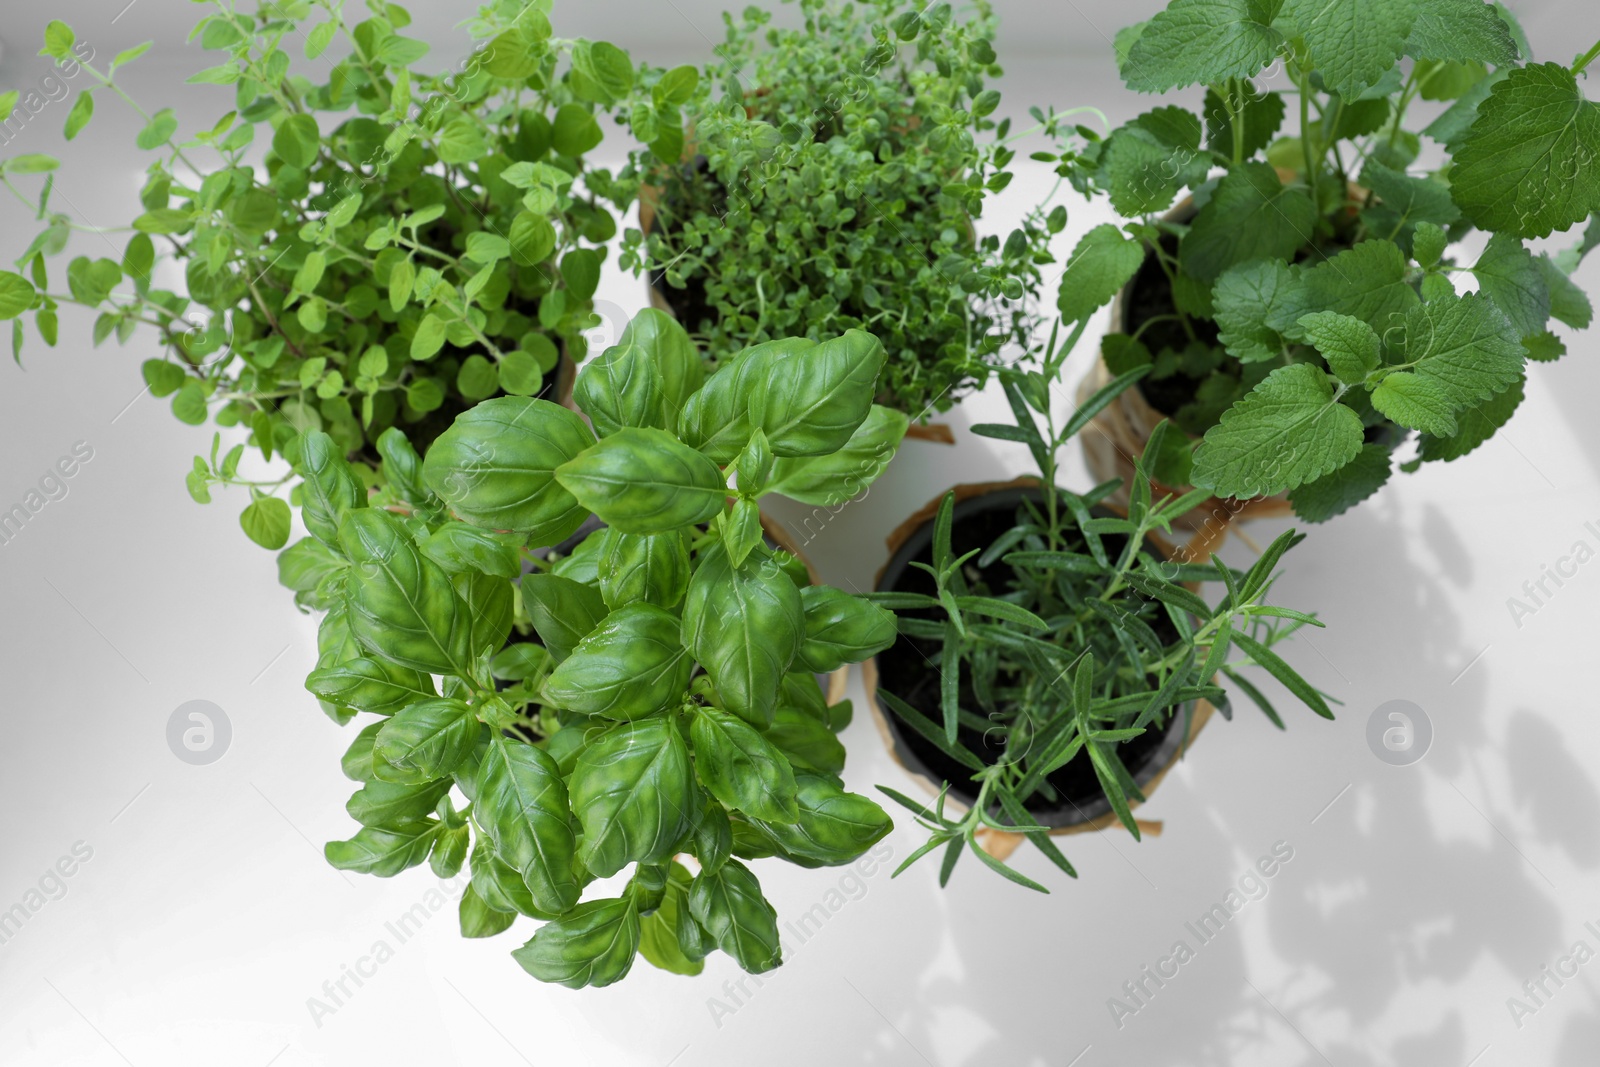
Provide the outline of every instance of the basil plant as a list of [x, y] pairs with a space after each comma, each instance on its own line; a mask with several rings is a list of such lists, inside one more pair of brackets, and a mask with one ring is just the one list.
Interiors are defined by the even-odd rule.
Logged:
[[[774, 489], [858, 473], [857, 451], [875, 430], [872, 397], [886, 355], [874, 337], [856, 330], [826, 341], [771, 341], [746, 350], [708, 378], [685, 332], [664, 313], [646, 312], [578, 377], [576, 400], [591, 422], [549, 400], [493, 398], [462, 414], [421, 459], [397, 429], [380, 438], [387, 485], [370, 499], [329, 436], [311, 433], [301, 447], [306, 538], [281, 555], [282, 577], [308, 607], [323, 609], [319, 664], [306, 683], [337, 720], [370, 717], [343, 760], [345, 773], [362, 784], [347, 807], [363, 828], [325, 850], [333, 866], [389, 877], [426, 861], [442, 876], [471, 865], [459, 916], [465, 937], [496, 935], [524, 914], [544, 923], [513, 956], [534, 977], [576, 988], [620, 981], [639, 955], [669, 971], [694, 975], [718, 947], [754, 974], [782, 962], [776, 915], [747, 861], [773, 857], [810, 867], [850, 863], [892, 828], [878, 804], [842, 789], [843, 749], [833, 732], [849, 719], [848, 703], [828, 707], [815, 676], [883, 650], [896, 638], [894, 615], [858, 597], [807, 582], [803, 565], [763, 543], [757, 500]], [[566, 554], [538, 552], [572, 537], [592, 515], [604, 523]]]

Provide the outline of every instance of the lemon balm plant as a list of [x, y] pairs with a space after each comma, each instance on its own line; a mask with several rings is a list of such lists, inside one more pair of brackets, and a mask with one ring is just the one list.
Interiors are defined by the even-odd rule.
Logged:
[[[281, 554], [281, 575], [306, 606], [323, 610], [319, 665], [306, 684], [339, 720], [371, 715], [344, 759], [345, 772], [362, 784], [347, 808], [363, 828], [326, 849], [334, 866], [386, 876], [428, 861], [442, 875], [470, 864], [471, 886], [460, 903], [464, 935], [492, 936], [524, 914], [544, 922], [514, 957], [538, 979], [579, 987], [621, 980], [640, 953], [657, 966], [692, 975], [718, 947], [755, 973], [782, 962], [775, 914], [747, 861], [773, 857], [809, 867], [852, 862], [891, 828], [881, 807], [842, 788], [843, 751], [832, 731], [849, 706], [827, 707], [813, 675], [871, 655], [894, 640], [894, 616], [859, 597], [807, 583], [803, 566], [763, 545], [756, 500], [801, 471], [820, 478], [852, 461], [845, 447], [868, 416], [885, 353], [873, 337], [858, 331], [821, 341], [774, 341], [751, 347], [705, 378], [699, 355], [671, 317], [648, 310], [579, 375], [575, 401], [590, 420], [542, 398], [494, 397], [461, 414], [421, 459], [396, 428], [380, 438], [386, 484], [370, 498], [329, 436], [312, 433], [300, 449], [308, 537]], [[534, 552], [572, 535], [592, 513], [606, 524], [563, 558]], [[627, 873], [604, 894], [585, 894], [592, 882]]]
[[[1578, 85], [1597, 49], [1568, 64], [1531, 62], [1523, 33], [1504, 6], [1475, 0], [1408, 0], [1379, 4], [1281, 0], [1175, 0], [1161, 14], [1120, 34], [1116, 47], [1124, 81], [1140, 93], [1205, 87], [1203, 114], [1175, 105], [1159, 106], [1113, 132], [1076, 169], [1079, 183], [1104, 190], [1129, 223], [1096, 230], [1081, 247], [1066, 281], [1093, 308], [1124, 285], [1121, 321], [1104, 349], [1110, 374], [1148, 365], [1143, 399], [1204, 442], [1154, 458], [1153, 474], [1171, 486], [1191, 483], [1239, 500], [1284, 492], [1303, 519], [1324, 520], [1368, 497], [1388, 481], [1401, 443], [1418, 434], [1419, 447], [1403, 468], [1464, 457], [1508, 420], [1523, 399], [1526, 363], [1558, 359], [1566, 350], [1550, 324], [1587, 327], [1592, 305], [1568, 276], [1599, 234], [1555, 256], [1529, 246], [1600, 211], [1600, 175], [1594, 167], [1600, 111]], [[1412, 117], [1432, 102], [1437, 116], [1425, 126]], [[1194, 200], [1162, 216], [1187, 186]]]
[[[1003, 343], [1026, 334], [1050, 236], [1065, 225], [1065, 210], [1031, 220], [1004, 239], [975, 231], [986, 203], [1010, 184], [1018, 134], [993, 116], [1001, 96], [988, 82], [1001, 72], [991, 43], [996, 21], [983, 0], [958, 17], [948, 3], [908, 5], [898, 0], [798, 0], [799, 28], [774, 28], [771, 13], [754, 6], [726, 19], [726, 38], [685, 105], [690, 136], [635, 119], [632, 130], [652, 151], [636, 153], [631, 173], [644, 184], [643, 229], [627, 231], [620, 265], [648, 272], [657, 293], [714, 360], [729, 357], [751, 339], [791, 336], [823, 337], [857, 327], [880, 337], [889, 356], [879, 390], [881, 402], [916, 419], [948, 408], [964, 393], [983, 384]], [[1053, 139], [1061, 126], [1059, 116], [1038, 114], [1040, 131]]]
[[[130, 224], [102, 228], [51, 207], [54, 158], [34, 154], [0, 161], [0, 180], [43, 224], [13, 272], [0, 273], [0, 318], [9, 318], [19, 361], [29, 316], [47, 345], [56, 343], [60, 308], [73, 304], [94, 313], [94, 339], [128, 341], [141, 326], [154, 329], [169, 352], [144, 364], [144, 379], [183, 422], [248, 427], [250, 443], [268, 460], [307, 430], [323, 430], [373, 483], [381, 467], [374, 442], [398, 425], [421, 447], [469, 405], [498, 394], [556, 396], [561, 353], [582, 359], [606, 242], [615, 234], [615, 207], [597, 195], [611, 180], [588, 161], [603, 135], [601, 120], [641, 92], [628, 54], [608, 43], [553, 37], [547, 0], [496, 0], [467, 24], [481, 44], [457, 70], [423, 73], [430, 45], [404, 33], [411, 19], [400, 5], [369, 0], [365, 10], [334, 0], [275, 0], [248, 14], [229, 3], [213, 3], [191, 35], [219, 61], [188, 80], [232, 92], [232, 106], [201, 121], [168, 108], [150, 113], [128, 94], [117, 74], [150, 46], [119, 54], [105, 69], [82, 65], [90, 81], [66, 116], [65, 137], [115, 135], [97, 111], [113, 104], [134, 119], [134, 141], [151, 162]], [[267, 547], [283, 546], [290, 513], [272, 485], [254, 485], [244, 529]], [[204, 502], [212, 485], [237, 482], [242, 449], [196, 462], [189, 489]], [[66, 24], [51, 22], [42, 54], [69, 57], [76, 37]], [[76, 232], [88, 247], [62, 270], [51, 265]]]
[[[1246, 573], [1216, 561], [1200, 563], [1164, 546], [1161, 536], [1209, 494], [1195, 489], [1180, 497], [1155, 495], [1141, 457], [1125, 514], [1104, 507], [1116, 481], [1079, 495], [1056, 486], [1059, 451], [1100, 411], [1149, 372], [1138, 367], [1103, 387], [1061, 425], [1051, 412], [1049, 385], [1087, 323], [1085, 319], [1059, 349], [1052, 343], [1038, 372], [999, 371], [1015, 421], [974, 427], [974, 433], [1026, 444], [1038, 467], [1040, 478], [968, 495], [958, 506], [955, 492], [945, 495], [932, 519], [897, 550], [871, 599], [900, 613], [897, 644], [877, 657], [878, 698], [898, 747], [940, 784], [932, 807], [883, 786], [885, 793], [915, 813], [930, 837], [899, 868], [942, 848], [941, 884], [948, 879], [965, 849], [1012, 882], [1043, 892], [1045, 887], [1004, 863], [994, 839], [1029, 840], [1070, 877], [1077, 874], [1050, 835], [1117, 819], [1138, 839], [1142, 831], [1131, 810], [1186, 747], [1213, 705], [1229, 716], [1224, 677], [1282, 728], [1284, 722], [1244, 670], [1261, 667], [1315, 713], [1331, 719], [1327, 700], [1281, 657], [1275, 648], [1303, 624], [1323, 625], [1309, 614], [1272, 602], [1279, 560], [1305, 537], [1290, 529], [1274, 541]], [[1215, 581], [1224, 593], [1213, 603], [1195, 590], [1202, 581]], [[1162, 422], [1151, 437], [1156, 455], [1171, 426]], [[946, 809], [951, 799], [967, 809], [959, 814]]]

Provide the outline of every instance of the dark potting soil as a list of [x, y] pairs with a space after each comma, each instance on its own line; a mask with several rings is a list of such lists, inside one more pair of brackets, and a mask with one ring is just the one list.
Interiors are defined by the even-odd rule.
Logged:
[[[942, 724], [939, 664], [940, 643], [901, 634], [894, 645], [878, 655], [879, 685], [912, 706], [936, 724]], [[1037, 793], [1024, 804], [1044, 825], [1070, 825], [1110, 810], [1088, 758], [1080, 754], [1046, 778], [1059, 797], [1051, 801]], [[952, 525], [952, 550], [956, 556], [988, 546], [1015, 524], [1017, 508], [1025, 493], [1037, 499], [1037, 490], [1016, 488], [970, 498], [957, 504]], [[980, 790], [970, 771], [884, 708], [901, 744], [932, 777], [949, 783], [953, 794], [970, 804]], [[931, 575], [908, 565], [911, 561], [931, 563], [931, 520], [912, 535], [891, 560], [879, 589], [932, 595], [936, 590]], [[1185, 729], [1185, 715], [1178, 714], [1162, 729], [1154, 729], [1119, 745], [1118, 754], [1130, 774], [1141, 781], [1172, 733]], [[965, 565], [969, 584], [982, 583], [993, 596], [1010, 592], [1013, 569], [999, 561], [979, 569], [976, 556]], [[958, 741], [988, 764], [998, 763], [1004, 753], [999, 732], [991, 736], [963, 724], [958, 731]], [[958, 691], [961, 707], [982, 716], [982, 708], [964, 670]], [[1163, 614], [1150, 622], [1165, 641], [1177, 638], [1170, 621]], [[931, 610], [902, 613], [908, 616], [942, 621], [943, 612]], [[1108, 551], [1116, 550], [1112, 538], [1106, 537]]]

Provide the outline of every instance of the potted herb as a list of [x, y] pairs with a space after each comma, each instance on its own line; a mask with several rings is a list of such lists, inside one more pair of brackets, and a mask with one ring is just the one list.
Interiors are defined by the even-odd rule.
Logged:
[[[639, 87], [627, 54], [607, 43], [554, 38], [542, 4], [503, 2], [485, 7], [468, 27], [486, 42], [455, 72], [422, 73], [429, 44], [404, 34], [410, 18], [398, 4], [372, 2], [361, 21], [334, 0], [289, 0], [247, 15], [227, 8], [204, 16], [191, 35], [220, 60], [189, 82], [233, 87], [234, 109], [200, 120], [138, 105], [117, 78], [149, 45], [123, 52], [104, 69], [81, 64], [92, 84], [79, 94], [65, 122], [67, 140], [81, 135], [104, 104], [127, 108], [151, 166], [130, 225], [98, 232], [51, 205], [54, 159], [34, 154], [0, 161], [0, 178], [44, 226], [12, 272], [0, 272], [0, 319], [9, 319], [18, 360], [30, 316], [46, 344], [55, 344], [59, 308], [75, 304], [96, 313], [94, 339], [127, 342], [142, 325], [155, 329], [169, 352], [144, 364], [145, 381], [186, 423], [244, 427], [266, 461], [311, 429], [327, 432], [370, 484], [381, 468], [377, 439], [397, 425], [422, 447], [471, 404], [502, 394], [562, 398], [593, 318], [592, 298], [615, 226], [614, 207], [592, 193], [610, 180], [589, 162], [608, 110], [629, 104]], [[197, 459], [189, 489], [203, 503], [216, 483], [251, 485], [245, 531], [269, 548], [281, 548], [288, 531], [288, 507], [271, 495], [281, 483], [251, 483], [237, 474], [243, 446], [220, 458]], [[69, 26], [51, 22], [42, 54], [68, 59], [76, 38]], [[61, 271], [51, 265], [76, 231], [100, 234]], [[304, 52], [311, 77], [290, 72], [290, 47]], [[5, 114], [16, 101], [0, 95]]]
[[[1279, 715], [1242, 670], [1261, 666], [1319, 715], [1332, 718], [1326, 700], [1280, 657], [1274, 646], [1315, 617], [1268, 601], [1278, 562], [1304, 535], [1285, 531], [1247, 572], [1196, 560], [1162, 540], [1174, 522], [1207, 495], [1197, 490], [1178, 498], [1155, 497], [1141, 457], [1125, 515], [1104, 506], [1115, 481], [1078, 495], [1055, 485], [1059, 449], [1120, 393], [1149, 372], [1139, 367], [1100, 391], [1060, 427], [1050, 412], [1048, 388], [1084, 324], [1064, 346], [1050, 349], [1039, 373], [1003, 370], [1001, 377], [1016, 423], [974, 427], [976, 433], [1027, 444], [1041, 476], [1002, 486], [960, 487], [908, 522], [891, 540], [893, 553], [872, 599], [899, 612], [899, 639], [875, 659], [875, 709], [897, 759], [938, 793], [931, 807], [884, 786], [879, 788], [918, 815], [930, 838], [900, 867], [943, 847], [942, 884], [968, 845], [981, 862], [1022, 886], [1047, 891], [1002, 861], [1026, 837], [1070, 876], [1075, 870], [1049, 837], [1120, 822], [1138, 839], [1142, 830], [1132, 814], [1217, 708], [1231, 714], [1219, 677], [1226, 677], [1281, 728]], [[1220, 583], [1226, 594], [1212, 604], [1195, 590], [1206, 579]], [[1163, 422], [1151, 437], [1158, 448], [1170, 429]]]
[[[643, 184], [640, 230], [627, 230], [620, 265], [648, 273], [655, 300], [682, 321], [713, 362], [730, 357], [751, 339], [793, 336], [823, 337], [858, 327], [880, 337], [888, 353], [878, 401], [920, 422], [984, 383], [1002, 345], [1033, 321], [1024, 296], [1038, 286], [1050, 236], [1065, 225], [1065, 209], [1017, 229], [1008, 239], [977, 235], [975, 225], [988, 198], [1008, 187], [1015, 150], [1009, 122], [992, 119], [1001, 95], [985, 81], [1000, 72], [991, 42], [995, 21], [985, 0], [958, 19], [947, 2], [909, 9], [896, 0], [798, 0], [801, 28], [772, 28], [770, 13], [754, 6], [727, 18], [727, 38], [696, 87], [680, 94], [691, 131], [687, 145], [676, 127], [632, 126], [651, 151], [636, 153], [631, 173]], [[1060, 118], [1039, 113], [1040, 128], [1053, 136]]]
[[[470, 864], [471, 886], [460, 903], [463, 935], [492, 936], [525, 914], [544, 923], [514, 956], [534, 977], [575, 987], [609, 985], [625, 976], [638, 953], [659, 967], [693, 975], [716, 947], [757, 973], [781, 962], [777, 920], [748, 861], [772, 857], [811, 867], [851, 862], [891, 828], [881, 807], [842, 788], [843, 751], [829, 727], [848, 707], [827, 707], [813, 676], [883, 649], [894, 639], [894, 615], [863, 599], [808, 582], [793, 558], [763, 545], [756, 501], [788, 478], [842, 476], [851, 460], [842, 450], [869, 415], [885, 352], [859, 330], [821, 341], [777, 340], [750, 347], [707, 377], [686, 333], [664, 314], [648, 311], [577, 377], [576, 413], [542, 398], [494, 397], [461, 414], [420, 459], [397, 429], [380, 437], [385, 487], [370, 499], [328, 435], [309, 434], [300, 450], [308, 537], [281, 555], [282, 576], [308, 606], [322, 609], [321, 662], [306, 684], [342, 718], [371, 715], [343, 761], [346, 773], [363, 783], [348, 807], [363, 829], [326, 849], [334, 866], [386, 876], [428, 861], [442, 874]], [[534, 552], [570, 536], [592, 513], [606, 524], [563, 560]], [[627, 883], [585, 901], [590, 883], [628, 872]]]
[[[1600, 209], [1600, 181], [1591, 165], [1600, 113], [1576, 82], [1597, 50], [1568, 65], [1526, 62], [1527, 42], [1505, 6], [1472, 0], [1433, 0], [1374, 9], [1289, 0], [1250, 20], [1242, 6], [1176, 0], [1164, 12], [1118, 36], [1118, 59], [1128, 87], [1146, 93], [1205, 86], [1203, 114], [1173, 104], [1156, 108], [1118, 129], [1077, 160], [1076, 181], [1104, 191], [1129, 222], [1090, 233], [1067, 273], [1076, 308], [1100, 306], [1125, 285], [1100, 378], [1145, 365], [1150, 373], [1101, 424], [1107, 438], [1136, 453], [1153, 424], [1167, 416], [1202, 443], [1152, 457], [1151, 475], [1166, 485], [1195, 484], [1228, 499], [1223, 520], [1251, 502], [1283, 493], [1301, 519], [1322, 522], [1373, 494], [1390, 478], [1400, 444], [1418, 434], [1417, 450], [1401, 469], [1466, 456], [1509, 419], [1523, 398], [1526, 362], [1556, 360], [1566, 351], [1550, 320], [1581, 329], [1592, 319], [1590, 302], [1568, 277], [1600, 230], [1570, 252], [1550, 256], [1526, 243], [1570, 228]], [[1084, 441], [1100, 474], [1117, 469], [1098, 434]], [[1411, 117], [1430, 100], [1449, 105], [1421, 130]], [[1186, 186], [1195, 196], [1164, 216]], [[1281, 62], [1288, 87], [1272, 87]]]

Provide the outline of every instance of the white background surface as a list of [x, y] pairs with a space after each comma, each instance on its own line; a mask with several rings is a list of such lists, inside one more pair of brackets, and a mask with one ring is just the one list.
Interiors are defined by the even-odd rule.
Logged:
[[[620, 986], [576, 993], [529, 979], [507, 953], [534, 929], [528, 919], [493, 941], [463, 941], [447, 907], [402, 945], [385, 928], [437, 885], [425, 867], [387, 881], [333, 871], [320, 845], [353, 832], [337, 760], [353, 733], [329, 723], [300, 684], [315, 659], [315, 626], [276, 584], [273, 557], [243, 539], [236, 495], [202, 508], [186, 497], [182, 475], [211, 433], [177, 424], [162, 402], [140, 394], [139, 361], [157, 353], [152, 340], [92, 351], [87, 321], [68, 313], [56, 352], [31, 339], [25, 369], [0, 365], [0, 511], [19, 501], [77, 441], [95, 455], [1, 553], [0, 809], [8, 816], [0, 866], [0, 911], [19, 901], [79, 841], [94, 854], [0, 951], [0, 1064], [15, 1065], [585, 1064], [647, 1067], [760, 1063], [1055, 1067], [1142, 1064], [1386, 1067], [1594, 1064], [1600, 1041], [1600, 962], [1592, 961], [1517, 1027], [1505, 1002], [1580, 941], [1599, 953], [1600, 807], [1592, 756], [1600, 742], [1593, 686], [1600, 562], [1589, 563], [1519, 629], [1505, 603], [1578, 541], [1600, 548], [1600, 421], [1595, 335], [1573, 338], [1565, 361], [1533, 368], [1527, 401], [1507, 430], [1467, 461], [1397, 478], [1376, 500], [1319, 529], [1288, 560], [1281, 601], [1321, 612], [1329, 626], [1293, 647], [1294, 662], [1344, 704], [1333, 724], [1280, 700], [1290, 727], [1283, 735], [1245, 706], [1232, 724], [1217, 721], [1140, 815], [1165, 821], [1165, 834], [1137, 845], [1120, 832], [1065, 840], [1081, 879], [1072, 883], [1026, 847], [1016, 863], [1053, 890], [1046, 898], [1003, 883], [966, 859], [944, 892], [931, 862], [892, 881], [759, 862], [755, 867], [783, 920], [846, 899], [759, 989], [724, 992], [742, 973], [720, 953], [694, 981], [639, 965]], [[884, 557], [883, 536], [909, 512], [956, 481], [1003, 479], [1026, 469], [1020, 449], [965, 434], [966, 424], [1006, 418], [988, 394], [952, 413], [959, 449], [910, 441], [878, 486], [801, 539], [829, 581], [865, 589]], [[1110, 76], [1101, 36], [1157, 6], [1006, 4], [1013, 40], [1039, 49], [1013, 65], [1006, 106], [1098, 104], [1118, 120], [1144, 107]], [[110, 25], [120, 0], [0, 12], [9, 51], [0, 89], [32, 84], [37, 22], [62, 12], [105, 53], [187, 26], [200, 9], [171, 0], [143, 0]], [[131, 210], [143, 163], [109, 99], [86, 137], [68, 150], [59, 190], [96, 222]], [[563, 32], [602, 32], [635, 50], [697, 47], [662, 7], [615, 0], [578, 11]], [[1437, 734], [1428, 757], [1408, 769], [1379, 763], [1364, 741], [1368, 714], [1397, 697], [1423, 706]], [[220, 704], [233, 723], [229, 752], [205, 768], [180, 763], [164, 740], [168, 716], [191, 698]], [[1186, 929], [1280, 840], [1295, 850], [1268, 889], [1204, 947]], [[1564, 61], [1600, 34], [1600, 18], [1574, 4], [1526, 5], [1537, 54]], [[1119, 1030], [1106, 1004], [1181, 939], [1197, 954]], [[909, 786], [861, 714], [846, 734], [851, 787]], [[176, 50], [127, 79], [155, 107], [193, 98], [180, 79], [210, 61]], [[319, 1026], [307, 1002], [383, 939], [396, 953]], [[10, 261], [33, 235], [30, 219], [9, 202], [0, 206], [0, 260]], [[63, 101], [6, 150], [58, 152]], [[1001, 231], [1048, 179], [1026, 170], [987, 227]], [[645, 304], [642, 282], [608, 275], [601, 295], [629, 313]], [[1060, 403], [1093, 360], [1092, 336], [1069, 364]], [[920, 842], [904, 819], [886, 843], [902, 858]], [[1106, 216], [1076, 206], [1065, 246]], [[710, 3], [680, 4], [711, 33]], [[1088, 481], [1074, 449], [1065, 482]], [[1594, 259], [1578, 281], [1600, 292]], [[717, 1020], [709, 997], [738, 1010]]]

